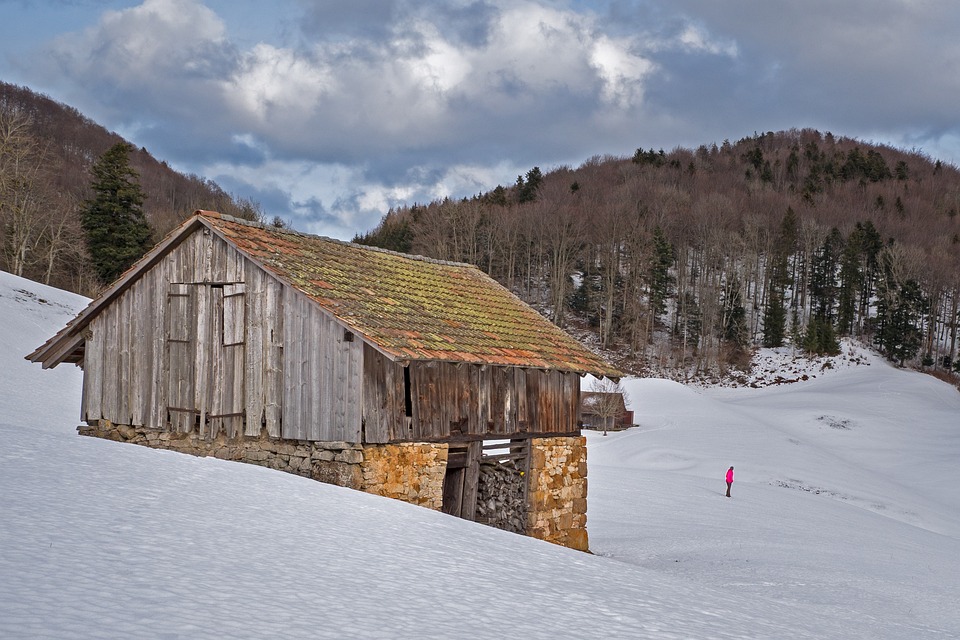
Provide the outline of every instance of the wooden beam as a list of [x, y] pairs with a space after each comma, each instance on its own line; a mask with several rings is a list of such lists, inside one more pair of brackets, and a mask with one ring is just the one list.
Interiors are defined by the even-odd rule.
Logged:
[[[409, 438], [403, 439], [392, 439], [388, 444], [396, 444], [414, 442], [441, 443], [466, 443], [485, 440], [524, 440], [538, 438], [579, 437], [582, 433], [578, 430], [571, 432], [525, 432], [503, 433], [467, 434], [434, 438], [425, 437], [414, 439]], [[511, 445], [503, 444], [498, 448], [506, 448]]]
[[478, 493], [480, 461], [481, 457], [481, 441], [475, 441], [468, 444], [466, 453], [467, 457], [464, 479], [462, 504], [461, 507], [461, 517], [471, 521], [475, 520], [476, 514], [476, 506]]

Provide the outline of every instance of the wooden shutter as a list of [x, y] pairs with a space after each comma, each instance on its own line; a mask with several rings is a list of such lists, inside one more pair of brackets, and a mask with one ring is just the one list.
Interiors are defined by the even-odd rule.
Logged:
[[223, 285], [223, 346], [231, 346], [243, 344], [245, 340], [244, 332], [245, 326], [245, 294], [244, 284], [238, 284]]

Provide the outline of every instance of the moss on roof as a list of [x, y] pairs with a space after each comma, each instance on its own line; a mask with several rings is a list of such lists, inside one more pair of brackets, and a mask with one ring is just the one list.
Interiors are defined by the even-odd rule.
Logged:
[[250, 223], [202, 211], [203, 220], [252, 259], [317, 302], [324, 309], [386, 354], [400, 360], [429, 360], [555, 369], [613, 377], [624, 375], [578, 343], [476, 267], [465, 264], [438, 261]]

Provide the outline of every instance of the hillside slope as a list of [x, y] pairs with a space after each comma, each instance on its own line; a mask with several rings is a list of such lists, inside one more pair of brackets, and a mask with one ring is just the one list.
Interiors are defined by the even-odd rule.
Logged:
[[[609, 436], [589, 433], [591, 556], [392, 501], [261, 468], [75, 436], [75, 417], [79, 401], [78, 369], [43, 371], [21, 359], [85, 302], [0, 272], [0, 387], [0, 484], [0, 637], [115, 638], [327, 637], [332, 638], [946, 638], [959, 636], [960, 526], [957, 522], [957, 428], [960, 394], [941, 382], [874, 362], [787, 387], [701, 392], [659, 379], [630, 381], [639, 428]], [[723, 498], [722, 473], [730, 463], [738, 467], [733, 499]], [[818, 495], [780, 482], [827, 489]]]

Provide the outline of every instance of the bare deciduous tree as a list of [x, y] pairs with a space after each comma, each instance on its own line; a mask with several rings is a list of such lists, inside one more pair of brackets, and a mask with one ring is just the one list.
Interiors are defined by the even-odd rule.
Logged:
[[0, 112], [0, 221], [2, 225], [4, 262], [9, 271], [19, 276], [23, 276], [33, 249], [39, 241], [45, 225], [44, 215], [46, 194], [42, 173], [45, 166], [45, 154], [38, 141], [30, 132], [31, 117], [19, 109], [9, 108]]
[[607, 435], [609, 429], [613, 427], [619, 419], [623, 416], [628, 398], [621, 381], [608, 378], [593, 380], [590, 387], [589, 406], [591, 411], [603, 421], [603, 435]]

